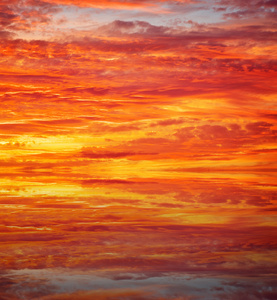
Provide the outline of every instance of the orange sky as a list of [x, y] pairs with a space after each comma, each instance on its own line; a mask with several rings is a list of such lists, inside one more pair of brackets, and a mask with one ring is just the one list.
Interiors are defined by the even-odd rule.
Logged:
[[6, 300], [36, 299], [49, 300], [59, 299], [204, 300], [241, 299], [270, 300], [276, 298], [276, 231], [277, 77], [276, 15], [277, 4], [276, 0], [196, 0], [93, 1], [83, 0], [1, 0], [0, 7], [0, 228], [0, 298]]

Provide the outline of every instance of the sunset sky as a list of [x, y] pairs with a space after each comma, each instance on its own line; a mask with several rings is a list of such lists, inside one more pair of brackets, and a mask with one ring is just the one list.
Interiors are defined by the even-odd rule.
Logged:
[[7, 300], [118, 300], [277, 300], [277, 230], [276, 226], [277, 182], [277, 0], [271, 0], [34, 0], [0, 0], [0, 272], [0, 299]]

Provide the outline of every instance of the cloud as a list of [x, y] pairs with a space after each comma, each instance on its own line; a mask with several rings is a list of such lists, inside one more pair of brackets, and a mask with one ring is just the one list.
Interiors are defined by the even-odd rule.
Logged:
[[86, 93], [96, 95], [104, 95], [108, 93], [109, 91], [109, 89], [101, 88], [97, 88], [91, 87], [89, 88], [69, 88], [65, 89], [65, 92], [69, 92], [70, 94], [75, 93]]
[[9, 32], [10, 31], [0, 30], [0, 35], [1, 39], [8, 39], [13, 37], [14, 36], [13, 33]]
[[120, 158], [124, 158], [130, 156], [136, 155], [136, 153], [128, 152], [108, 152], [102, 149], [85, 148], [81, 153], [81, 157], [87, 158], [98, 159], [109, 159]]
[[[275, 293], [269, 282], [275, 271], [276, 229], [274, 222], [276, 191], [276, 139], [275, 88], [277, 65], [274, 55], [277, 36], [275, 31], [276, 1], [170, 1], [147, 0], [141, 1], [3, 0], [0, 5], [0, 103], [0, 126], [1, 238], [4, 242], [1, 251], [3, 257], [0, 271], [1, 299], [104, 299], [187, 300], [202, 299], [207, 296], [212, 299], [273, 298]], [[71, 278], [70, 282], [65, 280], [65, 276], [55, 277], [62, 268]], [[94, 272], [105, 277], [98, 280], [90, 276]], [[42, 281], [36, 274], [47, 273]]]
[[16, 242], [41, 242], [41, 241], [46, 242], [64, 239], [62, 235], [52, 234], [45, 234], [41, 235], [39, 234], [25, 233], [15, 234], [17, 233], [14, 234], [3, 234], [1, 238], [2, 241], [9, 242], [9, 243]]
[[42, 24], [49, 23], [52, 17], [52, 14], [56, 13], [60, 10], [55, 4], [40, 0], [25, 0], [21, 1], [11, 0], [12, 1], [3, 0], [0, 9], [0, 26], [10, 31], [24, 30], [28, 30]]
[[108, 300], [113, 299], [116, 297], [124, 298], [129, 297], [127, 298], [137, 300], [141, 299], [146, 300], [145, 294], [143, 291], [127, 290], [121, 290], [123, 291], [117, 290], [98, 290], [94, 291], [81, 291], [69, 294], [63, 294], [55, 295], [43, 298], [46, 300], [66, 299], [70, 300], [71, 299], [76, 299], [76, 297], [81, 300], [88, 300], [93, 298], [101, 300]]
[[[157, 13], [169, 13], [168, 7], [162, 7], [167, 4], [176, 3], [180, 6], [182, 5], [186, 6], [191, 3], [196, 2], [192, 0], [178, 0], [174, 1], [160, 0], [146, 0], [140, 1], [134, 0], [136, 1], [130, 0], [125, 1], [123, 0], [114, 0], [110, 1], [108, 0], [92, 1], [86, 0], [82, 0], [78, 2], [78, 7], [91, 7], [103, 9], [108, 9], [131, 10], [140, 10], [148, 12]], [[76, 5], [76, 2], [69, 0], [47, 0], [47, 2], [52, 3], [63, 5]]]
[[236, 124], [231, 124], [227, 127], [219, 125], [204, 125], [197, 127], [185, 127], [177, 130], [175, 136], [182, 141], [186, 141], [193, 138], [197, 138], [201, 140], [218, 141], [227, 147], [239, 147], [244, 144], [254, 144], [259, 143], [259, 139], [257, 136], [258, 134], [260, 138], [263, 137], [264, 141], [272, 142], [276, 140], [276, 131], [269, 129], [274, 125], [266, 122], [254, 122], [246, 124], [245, 129]]
[[[120, 37], [124, 36], [145, 38], [150, 36], [156, 44], [154, 48], [158, 50], [161, 45], [166, 49], [184, 47], [191, 44], [205, 42], [212, 45], [220, 45], [225, 46], [224, 42], [231, 41], [235, 42], [245, 38], [248, 36], [248, 40], [257, 41], [265, 40], [273, 42], [276, 38], [274, 31], [272, 31], [270, 26], [266, 24], [252, 25], [244, 25], [233, 27], [232, 26], [226, 27], [219, 27], [207, 25], [203, 25], [199, 30], [191, 30], [184, 26], [180, 26], [176, 28], [165, 26], [156, 26], [144, 21], [126, 21], [116, 20], [111, 23], [100, 27], [95, 33], [101, 36], [105, 35], [110, 36], [116, 36]], [[251, 36], [248, 35], [251, 31]]]
[[110, 36], [118, 36], [131, 35], [156, 36], [154, 37], [161, 36], [166, 36], [168, 31], [169, 32], [170, 32], [170, 28], [162, 26], [155, 26], [150, 24], [150, 23], [143, 21], [126, 21], [116, 20], [111, 23], [107, 25], [104, 25], [99, 28], [98, 29], [99, 34], [102, 34]]
[[39, 124], [49, 126], [79, 126], [83, 124], [82, 120], [75, 118], [77, 119], [64, 119], [44, 120], [32, 121], [32, 124]]
[[16, 21], [17, 17], [18, 16], [12, 13], [12, 12], [8, 10], [8, 7], [6, 7], [3, 5], [2, 4], [0, 15], [0, 24], [2, 27], [3, 28], [7, 27], [11, 24]]
[[137, 152], [125, 152], [117, 151], [119, 152], [113, 151], [115, 152], [109, 151], [108, 151], [104, 148], [84, 148], [81, 153], [80, 156], [84, 158], [97, 159], [117, 159], [126, 158], [134, 156], [141, 156], [150, 155], [154, 155], [157, 153]]
[[86, 185], [101, 184], [105, 185], [108, 184], [133, 184], [133, 182], [131, 181], [120, 179], [88, 179], [83, 181], [82, 180], [82, 184]]
[[[11, 132], [14, 134], [40, 134], [47, 134], [47, 133], [51, 134], [50, 130], [53, 129], [57, 129], [52, 134], [59, 134], [69, 132], [71, 128], [77, 127], [82, 125], [82, 121], [81, 120], [71, 119], [67, 119], [65, 120], [47, 120], [35, 121], [31, 121], [28, 123], [8, 123], [0, 124], [0, 133], [4, 133]], [[14, 146], [19, 146], [19, 144], [14, 144]], [[64, 130], [63, 128], [65, 128], [65, 132]]]
[[157, 123], [152, 123], [151, 126], [164, 126], [179, 125], [184, 123], [186, 121], [182, 119], [165, 119], [167, 120], [162, 120], [155, 122]]
[[[32, 298], [36, 297], [47, 300], [60, 299], [74, 299], [77, 297], [81, 299], [89, 299], [94, 298], [106, 300], [115, 298], [120, 299], [167, 300], [199, 300], [207, 296], [217, 300], [224, 299], [237, 299], [233, 297], [248, 293], [246, 297], [251, 296], [262, 300], [271, 295], [275, 295], [274, 281], [266, 278], [257, 283], [254, 278], [243, 278], [239, 281], [235, 281], [232, 277], [226, 275], [224, 280], [220, 280], [216, 278], [208, 277], [203, 278], [199, 277], [177, 276], [172, 277], [168, 276], [162, 276], [157, 279], [151, 278], [144, 274], [130, 273], [122, 273], [115, 276], [115, 272], [107, 273], [105, 277], [94, 276], [94, 273], [86, 276], [81, 272], [73, 272], [66, 274], [60, 269], [57, 274], [52, 271], [43, 271], [39, 270], [23, 272], [18, 276], [16, 272], [2, 276], [4, 280], [13, 282], [13, 290], [9, 289], [1, 293], [2, 298], [17, 299], [12, 297], [21, 290], [21, 296]], [[117, 276], [123, 279], [116, 280]], [[135, 281], [140, 280], [139, 284]], [[93, 281], [97, 286], [93, 285]], [[103, 288], [106, 284], [107, 288]], [[35, 287], [39, 285], [39, 289]]]
[[257, 18], [264, 19], [265, 17], [273, 21], [276, 16], [276, 14], [272, 8], [276, 7], [276, 0], [271, 1], [263, 0], [264, 1], [254, 0], [248, 1], [248, 5], [244, 2], [240, 0], [232, 1], [233, 2], [223, 0], [215, 2], [215, 6], [216, 5], [220, 6], [214, 8], [218, 11], [230, 11], [232, 12], [224, 13], [224, 17], [228, 18], [241, 19], [252, 19]]

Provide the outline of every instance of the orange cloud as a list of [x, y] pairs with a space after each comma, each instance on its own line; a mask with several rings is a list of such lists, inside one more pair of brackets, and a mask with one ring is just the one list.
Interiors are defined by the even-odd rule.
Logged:
[[240, 299], [273, 299], [275, 295], [276, 245], [276, 145], [277, 130], [276, 115], [276, 58], [275, 1], [214, 1], [139, 1], [3, 0], [0, 5], [0, 164], [0, 231], [1, 237], [0, 298], [7, 299], [143, 299], [147, 300]]

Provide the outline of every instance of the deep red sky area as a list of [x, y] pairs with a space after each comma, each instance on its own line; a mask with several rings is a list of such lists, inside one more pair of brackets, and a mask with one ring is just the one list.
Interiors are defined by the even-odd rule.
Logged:
[[276, 260], [277, 142], [277, 0], [146, 0], [142, 1], [122, 0], [0, 0], [0, 299], [7, 300], [203, 300], [277, 300]]

